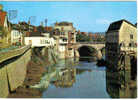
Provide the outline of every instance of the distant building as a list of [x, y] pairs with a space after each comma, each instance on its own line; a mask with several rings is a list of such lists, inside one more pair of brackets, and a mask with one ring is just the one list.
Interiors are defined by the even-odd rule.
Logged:
[[81, 34], [80, 29], [79, 31], [78, 29], [77, 34]]
[[60, 37], [59, 38], [59, 52], [65, 54], [60, 58], [73, 57], [74, 57], [74, 53], [73, 44], [76, 43], [76, 36], [77, 32], [75, 28], [74, 28], [72, 23], [67, 22], [63, 22], [57, 23], [56, 21], [54, 28], [55, 32], [54, 30], [54, 36]]
[[[29, 45], [29, 44], [33, 46], [31, 47], [38, 47], [47, 46], [45, 47], [50, 46], [54, 46], [55, 44], [54, 38], [50, 37], [49, 34], [45, 33], [42, 33], [42, 35], [36, 34], [30, 34], [30, 36], [29, 37], [25, 37], [25, 42], [24, 40], [25, 44], [25, 45]], [[37, 32], [36, 31], [36, 33], [37, 33]]]
[[96, 42], [104, 42], [105, 40], [105, 34], [103, 33], [98, 32], [94, 33], [89, 32], [88, 35], [90, 37], [91, 41]]
[[25, 36], [29, 36], [31, 32], [34, 32], [32, 31], [37, 30], [35, 26], [31, 25], [30, 24], [29, 20], [28, 23], [24, 21], [23, 22], [19, 22], [18, 25], [18, 26], [20, 30], [23, 34]]
[[[69, 42], [74, 41], [74, 43], [76, 42], [76, 33], [77, 33], [75, 28], [74, 28], [72, 23], [69, 23], [69, 22], [60, 22], [60, 23], [55, 23], [54, 29], [59, 29], [60, 32], [60, 37], [66, 37], [68, 39], [70, 38], [70, 41]], [[72, 35], [69, 34], [72, 34]], [[73, 36], [72, 36], [73, 35]]]
[[[5, 43], [9, 44], [10, 42], [10, 25], [8, 21], [8, 19], [7, 12], [3, 11], [3, 8], [1, 4], [0, 7], [0, 40], [1, 44], [3, 41], [4, 45]], [[4, 37], [3, 38], [3, 36], [4, 36]]]
[[111, 23], [106, 33], [106, 60], [113, 64], [113, 65], [117, 65], [118, 63], [119, 56], [120, 52], [124, 51], [125, 52], [131, 51], [136, 52], [137, 48], [136, 50], [137, 33], [137, 31], [136, 26], [126, 20], [121, 20], [119, 21], [118, 21]]
[[22, 45], [23, 44], [22, 37], [23, 39], [22, 33], [18, 30], [13, 29], [12, 31], [11, 29], [11, 44], [14, 45], [18, 45], [16, 44]]
[[43, 28], [46, 30], [44, 31], [48, 32], [52, 32], [53, 28], [54, 27], [49, 26], [47, 26]]
[[81, 32], [81, 34], [85, 35], [89, 35], [88, 34], [87, 32]]

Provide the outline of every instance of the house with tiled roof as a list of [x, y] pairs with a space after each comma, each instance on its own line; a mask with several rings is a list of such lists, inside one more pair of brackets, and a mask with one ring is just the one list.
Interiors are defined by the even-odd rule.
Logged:
[[8, 26], [7, 13], [8, 12], [6, 12], [1, 9], [0, 10], [0, 31], [1, 29], [0, 35], [2, 35], [2, 28], [4, 28], [8, 27]]
[[128, 21], [123, 19], [124, 20], [121, 20], [111, 23], [106, 33], [106, 60], [110, 62], [113, 65], [118, 65], [119, 55], [117, 54], [120, 54], [122, 52], [131, 52], [136, 53], [137, 51], [137, 30], [136, 25], [133, 24]]
[[58, 52], [62, 54], [59, 58], [63, 59], [61, 58], [71, 57], [69, 58], [74, 57], [74, 53], [73, 44], [76, 43], [76, 36], [77, 32], [75, 28], [76, 27], [74, 27], [72, 22], [63, 21], [61, 22], [57, 22], [55, 23], [53, 29], [54, 27], [55, 32], [54, 30], [53, 36], [54, 34], [56, 35], [58, 39], [56, 40], [59, 40], [58, 44], [59, 42]]
[[7, 12], [3, 11], [2, 5], [0, 5], [0, 43], [9, 44], [11, 40], [10, 39], [10, 23], [8, 21]]

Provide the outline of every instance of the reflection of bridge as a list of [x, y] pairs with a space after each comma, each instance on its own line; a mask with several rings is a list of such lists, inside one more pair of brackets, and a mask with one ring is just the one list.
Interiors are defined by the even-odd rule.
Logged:
[[[101, 51], [104, 47], [105, 49], [105, 43], [101, 42], [76, 42], [78, 43], [74, 44], [74, 49], [79, 50], [80, 48], [85, 46], [86, 47], [90, 47], [96, 50], [97, 52], [97, 57], [100, 58], [102, 57], [102, 55]], [[84, 50], [84, 52], [85, 52], [85, 51]]]

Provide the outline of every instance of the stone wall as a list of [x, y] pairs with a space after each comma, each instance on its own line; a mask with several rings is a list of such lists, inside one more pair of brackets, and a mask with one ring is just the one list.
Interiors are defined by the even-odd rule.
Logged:
[[28, 62], [31, 58], [31, 49], [30, 49], [26, 52], [20, 57], [16, 60], [6, 65], [1, 68], [0, 69], [0, 97], [7, 97], [9, 92], [13, 91], [19, 86], [23, 84], [26, 74], [26, 67]]
[[8, 93], [9, 94], [8, 81], [7, 76], [7, 72], [6, 68], [1, 68], [0, 71], [0, 98], [3, 97], [7, 97]]

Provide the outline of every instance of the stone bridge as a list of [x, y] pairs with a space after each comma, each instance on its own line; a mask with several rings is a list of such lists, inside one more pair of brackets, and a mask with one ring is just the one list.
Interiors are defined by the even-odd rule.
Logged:
[[[80, 55], [81, 55], [79, 51], [80, 48], [85, 47], [90, 47], [94, 49], [95, 51], [96, 49], [97, 54], [97, 58], [100, 59], [102, 58], [102, 52], [101, 52], [104, 47], [105, 49], [105, 43], [101, 42], [79, 42], [75, 44], [74, 45], [74, 49], [78, 51]], [[82, 52], [87, 52], [85, 51], [86, 49]]]

